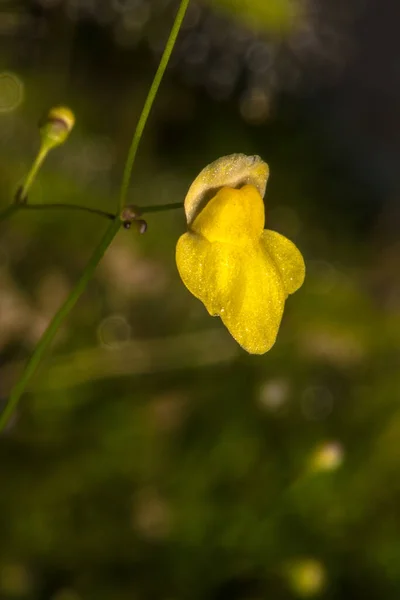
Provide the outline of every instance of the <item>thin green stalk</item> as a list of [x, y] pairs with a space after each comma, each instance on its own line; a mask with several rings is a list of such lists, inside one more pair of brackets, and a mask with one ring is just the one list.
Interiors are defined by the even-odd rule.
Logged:
[[100, 216], [109, 220], [113, 220], [117, 217], [114, 214], [98, 209], [75, 204], [68, 204], [56, 203], [54, 204], [29, 204], [19, 206], [23, 210], [50, 210], [54, 209], [59, 210], [68, 210], [85, 212], [93, 214]]
[[46, 145], [42, 145], [37, 156], [36, 157], [33, 164], [23, 185], [19, 193], [21, 200], [25, 199], [30, 188], [44, 160], [48, 153], [49, 149]]
[[162, 212], [177, 209], [182, 209], [185, 205], [181, 202], [177, 203], [164, 204], [156, 205], [152, 205], [144, 207], [138, 207], [138, 211], [139, 211], [141, 215], [152, 213]]
[[36, 204], [13, 204], [7, 207], [0, 215], [0, 222], [12, 216], [15, 212], [27, 210], [39, 211], [54, 210], [67, 210], [87, 212], [93, 214], [100, 216], [109, 220], [113, 220], [117, 217], [114, 214], [98, 209], [75, 204], [65, 204], [61, 203], [49, 204]]
[[152, 84], [147, 97], [141, 114], [134, 134], [125, 165], [120, 193], [119, 204], [119, 213], [121, 213], [126, 203], [127, 194], [132, 170], [136, 155], [143, 132], [154, 101], [172, 52], [181, 26], [190, 0], [181, 0], [180, 6], [177, 13], [171, 32]]
[[[109, 220], [113, 220], [118, 217], [112, 213], [93, 208], [75, 204], [65, 204], [58, 203], [54, 204], [25, 204], [21, 205], [13, 204], [8, 206], [4, 211], [0, 213], [0, 223], [19, 211], [30, 210], [34, 211], [49, 210], [64, 210], [81, 211], [100, 216]], [[180, 202], [178, 203], [174, 203], [141, 207], [137, 207], [139, 214], [143, 215], [152, 213], [163, 212], [183, 208], [184, 204]]]
[[[11, 391], [5, 408], [0, 416], [0, 432], [4, 430], [30, 380], [61, 325], [73, 308], [92, 277], [98, 264], [117, 233], [122, 224], [121, 220], [112, 216], [113, 220], [110, 224], [100, 243], [94, 252], [81, 277], [64, 303], [54, 317], [36, 347], [19, 380]], [[171, 54], [188, 5], [190, 0], [182, 0], [162, 57], [137, 125], [126, 161], [120, 194], [120, 209], [124, 207], [128, 189], [130, 177], [136, 154], [145, 125]], [[172, 207], [177, 208], [182, 205], [176, 204], [174, 205], [161, 205], [157, 207], [146, 207], [142, 212], [157, 212], [157, 210], [167, 210]], [[8, 217], [20, 207], [12, 204], [0, 216], [0, 221]], [[32, 180], [30, 174], [27, 180], [28, 188]], [[23, 189], [27, 190], [27, 183]], [[36, 174], [35, 164], [33, 169]]]
[[0, 416], [0, 432], [5, 428], [19, 401], [29, 381], [35, 372], [42, 358], [55, 336], [62, 323], [69, 314], [82, 294], [93, 275], [98, 264], [117, 233], [121, 226], [119, 219], [115, 219], [109, 226], [99, 244], [88, 263], [81, 277], [66, 300], [55, 315], [36, 347], [23, 372], [19, 380], [12, 390], [9, 397], [5, 408]]

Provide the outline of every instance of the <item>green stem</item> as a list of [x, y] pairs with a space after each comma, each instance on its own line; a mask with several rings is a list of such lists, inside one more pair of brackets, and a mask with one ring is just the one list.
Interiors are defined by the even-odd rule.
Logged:
[[[42, 358], [55, 336], [60, 326], [73, 308], [92, 277], [98, 264], [117, 233], [122, 224], [121, 220], [112, 216], [113, 220], [110, 224], [102, 240], [94, 252], [81, 277], [64, 303], [54, 317], [37, 345], [20, 378], [10, 393], [6, 406], [0, 417], [0, 432], [3, 431], [15, 409], [31, 378], [35, 372]], [[188, 5], [190, 0], [182, 0], [164, 52], [137, 125], [127, 157], [120, 192], [120, 213], [124, 208], [132, 169], [142, 134], [153, 103], [171, 54]], [[41, 150], [30, 172], [21, 193], [22, 198], [31, 184], [36, 173], [45, 156]], [[182, 205], [175, 204], [144, 208], [143, 212], [155, 212], [172, 208], [177, 208]], [[12, 205], [5, 210], [0, 216], [0, 220], [6, 218], [21, 207]]]
[[[86, 212], [100, 216], [109, 220], [113, 220], [117, 218], [117, 216], [111, 213], [97, 209], [74, 204], [31, 204], [19, 205], [13, 204], [7, 207], [4, 211], [0, 213], [0, 223], [19, 211], [30, 210], [36, 211], [37, 210], [69, 210]], [[138, 207], [138, 212], [142, 215], [166, 211], [183, 208], [183, 203], [174, 203], [142, 207]]]
[[181, 208], [185, 207], [183, 203], [179, 202], [180, 203], [173, 203], [167, 204], [157, 205], [142, 207], [138, 207], [138, 211], [140, 211], [140, 214], [143, 215], [147, 214], [152, 213], [162, 212]]
[[109, 226], [87, 265], [83, 274], [64, 303], [55, 315], [36, 347], [23, 372], [19, 380], [12, 390], [9, 397], [5, 408], [0, 417], [0, 432], [4, 430], [31, 378], [34, 374], [42, 358], [55, 336], [62, 323], [69, 314], [84, 291], [88, 283], [92, 278], [98, 264], [120, 228], [121, 224], [120, 219], [115, 219]]
[[126, 203], [127, 194], [132, 170], [136, 155], [143, 132], [154, 101], [172, 52], [190, 0], [181, 0], [180, 6], [178, 11], [169, 37], [167, 43], [152, 84], [147, 97], [141, 114], [134, 134], [125, 165], [122, 182], [119, 201], [119, 213], [121, 213]]
[[115, 220], [116, 215], [97, 209], [80, 205], [56, 203], [57, 204], [13, 204], [7, 207], [0, 215], [0, 222], [4, 221], [15, 213], [19, 211], [31, 210], [35, 211], [50, 210], [68, 210], [85, 212], [97, 215], [110, 220]]
[[75, 204], [68, 204], [57, 203], [53, 204], [28, 204], [17, 207], [23, 210], [49, 210], [53, 209], [60, 210], [65, 210], [80, 211], [89, 213], [97, 215], [105, 218], [109, 220], [113, 220], [117, 217], [115, 215], [102, 210], [84, 206]]
[[47, 146], [42, 144], [42, 145], [39, 151], [23, 185], [19, 193], [20, 201], [22, 201], [25, 199], [38, 171], [44, 160], [49, 150]]

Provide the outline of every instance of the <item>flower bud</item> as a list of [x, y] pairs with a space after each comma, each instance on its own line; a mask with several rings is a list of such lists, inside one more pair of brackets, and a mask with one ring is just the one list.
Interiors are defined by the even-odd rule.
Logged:
[[40, 124], [40, 131], [42, 138], [42, 142], [46, 149], [48, 150], [65, 142], [73, 127], [75, 122], [75, 118], [73, 113], [68, 107], [54, 107], [49, 112], [44, 120]]
[[131, 229], [132, 227], [140, 234], [144, 234], [147, 230], [147, 222], [144, 220], [135, 220], [131, 221], [125, 221], [122, 226], [126, 229]]
[[48, 152], [53, 148], [63, 143], [67, 138], [74, 125], [75, 119], [74, 115], [70, 109], [65, 107], [55, 107], [50, 110], [46, 117], [39, 125], [41, 140], [40, 148], [23, 185], [18, 188], [14, 198], [14, 203], [20, 205], [27, 203], [27, 195]]
[[138, 233], [143, 234], [147, 231], [147, 221], [138, 218], [141, 216], [141, 212], [139, 208], [133, 205], [127, 205], [123, 210], [120, 216], [124, 229], [129, 229], [133, 226]]

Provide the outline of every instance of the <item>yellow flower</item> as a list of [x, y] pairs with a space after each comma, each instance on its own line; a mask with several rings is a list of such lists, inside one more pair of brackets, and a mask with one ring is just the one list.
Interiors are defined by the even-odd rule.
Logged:
[[202, 301], [211, 315], [219, 316], [236, 341], [249, 353], [262, 354], [268, 351], [276, 340], [287, 296], [295, 292], [304, 283], [305, 265], [301, 254], [294, 244], [279, 233], [269, 230], [264, 230], [265, 216], [263, 197], [268, 176], [268, 166], [258, 157], [235, 154], [217, 160], [202, 171], [190, 188], [185, 200], [185, 209], [189, 231], [179, 238], [176, 250], [177, 267], [184, 284], [193, 295]]

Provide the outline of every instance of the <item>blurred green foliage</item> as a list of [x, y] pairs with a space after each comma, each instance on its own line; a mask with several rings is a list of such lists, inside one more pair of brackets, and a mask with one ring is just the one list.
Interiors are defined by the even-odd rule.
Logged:
[[296, 10], [296, 4], [287, 0], [271, 0], [267, 2], [264, 0], [218, 0], [211, 4], [218, 6], [232, 13], [238, 18], [259, 30], [268, 30], [277, 33], [281, 33], [291, 28]]

